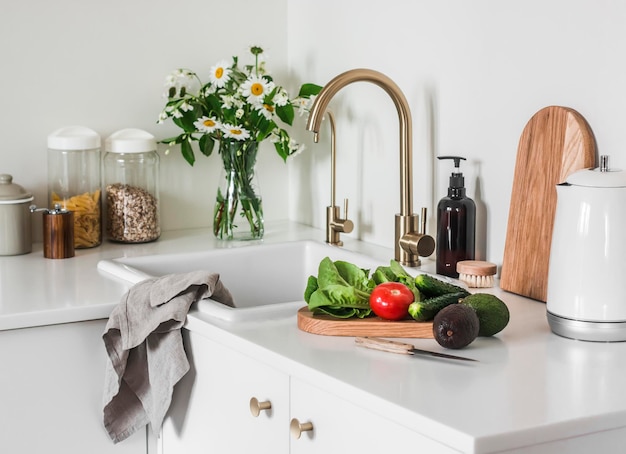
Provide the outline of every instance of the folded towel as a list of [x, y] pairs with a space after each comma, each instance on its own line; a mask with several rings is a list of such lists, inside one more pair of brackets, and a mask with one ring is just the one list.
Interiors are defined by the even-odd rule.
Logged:
[[189, 364], [183, 346], [181, 328], [191, 305], [198, 300], [209, 297], [234, 308], [231, 293], [222, 285], [218, 274], [200, 271], [190, 273], [176, 274], [145, 280], [135, 285], [122, 297], [121, 301], [113, 310], [106, 326], [103, 338], [109, 359], [106, 369], [104, 395], [104, 425], [114, 443], [118, 443], [149, 423], [155, 433], [159, 430], [170, 404], [174, 385], [189, 371]]

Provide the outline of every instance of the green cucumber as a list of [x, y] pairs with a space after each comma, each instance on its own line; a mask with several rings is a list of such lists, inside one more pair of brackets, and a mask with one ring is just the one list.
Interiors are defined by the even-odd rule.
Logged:
[[469, 294], [466, 291], [460, 292], [450, 293], [430, 298], [423, 301], [415, 302], [410, 304], [408, 311], [412, 318], [420, 322], [431, 321], [440, 310], [449, 305], [458, 303]]
[[440, 280], [429, 274], [418, 274], [415, 278], [415, 285], [427, 298], [431, 298], [447, 294], [463, 292], [466, 296], [470, 294], [462, 287]]

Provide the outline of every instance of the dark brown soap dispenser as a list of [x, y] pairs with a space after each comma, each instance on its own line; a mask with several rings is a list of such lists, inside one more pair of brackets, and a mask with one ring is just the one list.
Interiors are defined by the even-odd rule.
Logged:
[[436, 270], [438, 274], [457, 278], [459, 275], [456, 269], [457, 262], [465, 260], [473, 260], [475, 256], [475, 223], [476, 209], [474, 201], [466, 196], [466, 192], [463, 175], [460, 171], [460, 161], [466, 159], [459, 156], [439, 156], [438, 159], [443, 160], [449, 159], [454, 161], [455, 170], [450, 177], [447, 196], [440, 200], [437, 207]]

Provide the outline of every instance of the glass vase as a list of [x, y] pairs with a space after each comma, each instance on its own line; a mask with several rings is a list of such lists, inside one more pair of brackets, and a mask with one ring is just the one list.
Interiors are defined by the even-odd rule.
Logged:
[[219, 150], [223, 163], [217, 194], [213, 220], [213, 230], [216, 237], [223, 240], [251, 240], [262, 239], [264, 232], [264, 224], [262, 202], [256, 172], [256, 161], [258, 149], [258, 143], [253, 141], [222, 140], [219, 145]]

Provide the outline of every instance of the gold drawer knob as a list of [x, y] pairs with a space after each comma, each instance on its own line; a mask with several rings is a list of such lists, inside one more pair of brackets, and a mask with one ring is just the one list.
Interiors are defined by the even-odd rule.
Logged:
[[260, 402], [259, 401], [256, 397], [252, 397], [250, 400], [250, 411], [252, 415], [252, 416], [257, 417], [260, 415], [261, 411], [268, 410], [272, 408], [271, 402], [270, 401], [266, 401]]
[[313, 424], [310, 422], [301, 423], [297, 418], [293, 418], [290, 423], [290, 432], [292, 436], [296, 439], [300, 438], [303, 432], [313, 431]]

